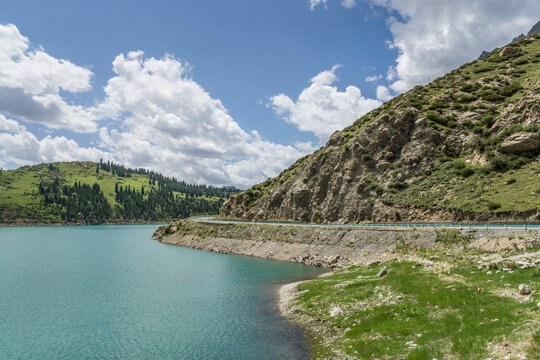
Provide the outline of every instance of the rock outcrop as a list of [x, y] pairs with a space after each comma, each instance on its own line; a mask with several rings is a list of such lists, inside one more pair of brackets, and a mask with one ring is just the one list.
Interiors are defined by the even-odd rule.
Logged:
[[540, 136], [536, 133], [517, 133], [508, 137], [502, 144], [500, 150], [501, 152], [513, 154], [519, 154], [529, 152], [534, 152], [540, 148]]
[[[540, 201], [535, 196], [519, 199], [521, 205], [501, 204], [493, 201], [489, 184], [480, 186], [475, 179], [480, 180], [490, 176], [489, 171], [502, 171], [525, 164], [538, 164], [538, 136], [540, 132], [540, 80], [534, 75], [540, 68], [537, 57], [540, 46], [540, 35], [533, 35], [475, 62], [467, 64], [424, 87], [419, 86], [397, 97], [358, 120], [352, 125], [333, 134], [325, 145], [314, 153], [301, 159], [279, 175], [229, 199], [221, 209], [221, 216], [254, 220], [280, 219], [307, 222], [344, 222], [351, 223], [367, 221], [384, 222], [415, 221], [481, 221], [540, 220]], [[519, 161], [505, 158], [501, 153], [520, 156]], [[471, 190], [463, 191], [467, 185]]]

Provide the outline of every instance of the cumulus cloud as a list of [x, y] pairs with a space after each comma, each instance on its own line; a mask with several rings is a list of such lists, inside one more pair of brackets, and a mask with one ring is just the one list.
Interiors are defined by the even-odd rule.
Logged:
[[326, 9], [327, 4], [327, 0], [309, 0], [310, 2], [310, 9], [313, 10], [314, 10], [314, 8], [320, 4], [322, 4]]
[[[114, 75], [104, 88], [105, 98], [91, 108], [66, 103], [60, 92], [78, 93], [90, 90], [92, 72], [69, 61], [52, 57], [43, 50], [30, 48], [30, 41], [13, 25], [0, 25], [0, 164], [13, 163], [20, 165], [56, 161], [112, 159], [132, 167], [145, 167], [188, 181], [193, 182], [246, 187], [276, 174], [302, 156], [314, 150], [310, 143], [283, 145], [264, 140], [257, 132], [247, 133], [234, 120], [220, 101], [211, 97], [198, 83], [190, 78], [190, 65], [168, 55], [160, 59], [144, 57], [142, 50], [118, 55], [113, 62]], [[16, 120], [6, 118], [3, 114], [11, 115], [21, 120], [41, 124], [51, 129], [68, 129], [78, 132], [98, 133], [99, 148], [79, 146], [75, 140], [60, 136], [51, 135], [39, 139]], [[111, 120], [117, 124], [113, 128], [97, 128], [98, 120]], [[319, 76], [318, 82], [327, 83], [335, 80], [330, 72]]]
[[360, 89], [354, 86], [349, 86], [343, 91], [339, 91], [336, 86], [332, 86], [338, 79], [335, 72], [341, 65], [334, 65], [331, 70], [323, 71], [311, 79], [311, 85], [303, 90], [295, 101], [285, 94], [279, 94], [270, 98], [271, 105], [278, 115], [282, 116], [286, 121], [297, 126], [300, 130], [314, 133], [323, 143], [333, 132], [351, 124], [358, 118], [380, 105], [380, 101], [363, 97]]
[[66, 104], [59, 91], [74, 93], [84, 92], [91, 89], [90, 81], [93, 74], [90, 70], [76, 65], [67, 60], [54, 58], [41, 49], [31, 50], [29, 39], [21, 35], [15, 24], [0, 25], [0, 112], [19, 117], [30, 122], [40, 123], [48, 127], [56, 129], [63, 128], [78, 132], [92, 132], [97, 130], [95, 115], [81, 106]]
[[378, 100], [383, 101], [387, 101], [393, 98], [393, 95], [391, 95], [389, 90], [386, 86], [380, 85], [376, 87], [376, 95]]
[[3, 163], [10, 162], [18, 164], [33, 164], [46, 162], [69, 161], [99, 161], [100, 158], [108, 159], [112, 158], [110, 153], [91, 147], [90, 148], [80, 147], [74, 140], [61, 136], [47, 136], [40, 140], [23, 126], [16, 121], [0, 115], [0, 159]]
[[375, 82], [381, 79], [382, 79], [382, 75], [372, 75], [374, 76], [369, 76], [365, 78], [365, 82]]
[[355, 0], [342, 0], [341, 2], [342, 6], [349, 9], [355, 6], [356, 4]]
[[[209, 93], [189, 76], [190, 69], [189, 65], [171, 56], [160, 58], [145, 58], [142, 51], [118, 55], [113, 63], [114, 77], [110, 79], [105, 87], [106, 99], [95, 109], [97, 113], [121, 122], [120, 129], [100, 129], [100, 142], [102, 147], [114, 153], [117, 159], [128, 166], [149, 168], [190, 181], [218, 184], [232, 184], [245, 187], [274, 175], [312, 149], [304, 144], [292, 145], [281, 145], [263, 140], [257, 132], [247, 133], [232, 118], [220, 100], [212, 98]], [[330, 81], [331, 74], [322, 74], [319, 81]]]
[[398, 12], [405, 21], [392, 18], [389, 23], [393, 38], [392, 45], [401, 52], [396, 60], [397, 80], [390, 85], [394, 91], [404, 91], [418, 84], [423, 84], [477, 57], [482, 50], [489, 50], [506, 43], [519, 33], [527, 31], [538, 19], [540, 12], [540, 3], [534, 0], [480, 1], [457, 0], [450, 2], [442, 0], [422, 0], [413, 2], [402, 0], [372, 0], [372, 2]]
[[[471, 60], [477, 58], [482, 50], [489, 50], [503, 45], [519, 34], [526, 33], [533, 24], [537, 22], [540, 11], [540, 3], [536, 0], [510, 0], [504, 1], [482, 0], [475, 1], [465, 0], [419, 0], [415, 1], [403, 0], [363, 0], [371, 4], [386, 8], [390, 14], [397, 12], [402, 20], [390, 15], [388, 22], [393, 38], [389, 43], [390, 47], [400, 50], [394, 66], [390, 67], [386, 80], [393, 82], [389, 85], [394, 91], [403, 92], [418, 84], [424, 84]], [[355, 5], [355, 1], [341, 0], [343, 7], [350, 8]], [[322, 2], [310, 0], [311, 8], [315, 7]]]

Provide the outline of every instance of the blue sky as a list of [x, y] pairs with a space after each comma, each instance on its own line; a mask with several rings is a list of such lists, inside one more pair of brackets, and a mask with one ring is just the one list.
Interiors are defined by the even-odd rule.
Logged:
[[147, 167], [188, 181], [248, 186], [278, 173], [297, 158], [321, 146], [332, 132], [342, 128], [383, 102], [417, 84], [422, 84], [477, 56], [483, 50], [502, 45], [540, 19], [540, 6], [534, 1], [480, 1], [470, 4], [466, 1], [332, 0], [210, 1], [91, 1], [4, 1], [0, 5], [0, 66], [0, 91], [10, 102], [0, 101], [0, 166], [12, 169], [21, 165], [50, 161], [112, 159], [134, 167]]

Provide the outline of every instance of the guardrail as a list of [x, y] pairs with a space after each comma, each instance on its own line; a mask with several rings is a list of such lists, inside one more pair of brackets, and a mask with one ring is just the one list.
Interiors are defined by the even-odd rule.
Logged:
[[540, 229], [540, 224], [456, 224], [434, 223], [360, 223], [348, 224], [326, 223], [308, 223], [286, 222], [278, 222], [229, 220], [217, 219], [210, 217], [193, 217], [191, 218], [197, 221], [215, 222], [222, 223], [253, 224], [258, 225], [275, 225], [310, 226], [333, 227], [347, 227], [355, 228], [359, 227], [376, 228], [380, 227], [389, 228], [438, 228], [459, 229], [463, 229], [467, 228], [472, 229]]

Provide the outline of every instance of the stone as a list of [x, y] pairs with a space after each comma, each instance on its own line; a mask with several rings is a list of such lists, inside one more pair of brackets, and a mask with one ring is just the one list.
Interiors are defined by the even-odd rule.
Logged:
[[506, 46], [508, 47], [504, 47], [499, 53], [499, 56], [502, 57], [506, 56], [511, 55], [517, 52], [516, 48], [515, 48], [511, 46]]
[[418, 262], [414, 264], [414, 267], [419, 267], [423, 266], [423, 264], [419, 262]]
[[436, 260], [440, 258], [436, 255], [434, 255], [430, 257], [430, 260]]
[[502, 144], [500, 148], [501, 152], [512, 154], [519, 154], [527, 152], [531, 152], [536, 150], [540, 148], [540, 137], [537, 133], [521, 132], [514, 134], [510, 135]]
[[520, 284], [519, 287], [519, 291], [521, 295], [529, 295], [531, 293], [530, 288], [528, 285], [524, 284]]
[[330, 310], [330, 315], [331, 317], [335, 317], [343, 314], [343, 310], [340, 307], [336, 306]]
[[383, 277], [388, 273], [387, 269], [383, 269], [378, 273], [378, 277]]

